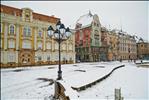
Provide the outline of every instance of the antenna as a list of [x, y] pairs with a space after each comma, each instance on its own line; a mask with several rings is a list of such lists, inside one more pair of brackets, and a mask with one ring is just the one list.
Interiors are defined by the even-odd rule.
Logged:
[[89, 11], [89, 16], [92, 16], [92, 14], [90, 10]]
[[109, 23], [109, 29], [111, 32], [111, 28]]
[[122, 31], [122, 18], [120, 16], [120, 21], [121, 33]]

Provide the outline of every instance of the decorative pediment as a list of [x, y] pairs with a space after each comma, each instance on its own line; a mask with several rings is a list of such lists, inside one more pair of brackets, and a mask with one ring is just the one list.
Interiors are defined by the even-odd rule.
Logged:
[[33, 11], [29, 8], [23, 8], [22, 11], [23, 9], [22, 14], [22, 19], [23, 21], [32, 22], [32, 17], [33, 19], [32, 13]]

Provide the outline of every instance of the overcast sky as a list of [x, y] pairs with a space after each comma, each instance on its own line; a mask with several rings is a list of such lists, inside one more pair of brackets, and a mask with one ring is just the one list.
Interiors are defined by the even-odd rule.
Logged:
[[115, 29], [113, 28], [121, 29], [121, 25], [124, 32], [125, 31], [130, 34], [137, 34], [137, 36], [141, 37], [144, 39], [149, 41], [149, 18], [148, 20], [149, 14], [149, 2], [147, 1], [1, 1], [1, 4], [9, 5], [10, 6], [20, 8], [28, 7], [32, 9], [35, 12], [48, 15], [50, 16], [53, 15], [61, 19], [61, 22], [65, 24], [65, 26], [71, 26], [71, 28], [75, 25], [80, 16], [85, 14], [89, 12], [89, 10], [90, 10], [92, 14], [97, 14], [101, 23], [102, 26], [106, 26], [108, 28]]

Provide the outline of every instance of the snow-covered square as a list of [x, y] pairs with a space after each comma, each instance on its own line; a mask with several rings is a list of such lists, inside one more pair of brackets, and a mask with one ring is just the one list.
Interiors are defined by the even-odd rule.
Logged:
[[[149, 96], [149, 89], [148, 85], [149, 81], [149, 76], [148, 74], [149, 70], [146, 66], [145, 68], [141, 67], [140, 67], [133, 62], [123, 61], [124, 62], [114, 61], [112, 62], [102, 62], [82, 63], [70, 64], [62, 65], [62, 74], [63, 80], [58, 81], [62, 83], [66, 90], [65, 92], [67, 96], [69, 96], [71, 100], [101, 100], [114, 99], [114, 89], [121, 89], [121, 93], [124, 98], [124, 99], [133, 100], [148, 100]], [[41, 78], [54, 79], [54, 81], [57, 77], [58, 65], [48, 65], [46, 66], [29, 67], [13, 68], [5, 69], [1, 69], [1, 100], [26, 100], [30, 99], [39, 100], [43, 100], [54, 94], [54, 84], [50, 84], [50, 81], [44, 81], [39, 79]], [[81, 91], [77, 91], [72, 89], [71, 87], [79, 87], [94, 81], [104, 76], [109, 73], [112, 69], [121, 65], [125, 65], [125, 67], [120, 68], [116, 70], [106, 79], [85, 90]]]

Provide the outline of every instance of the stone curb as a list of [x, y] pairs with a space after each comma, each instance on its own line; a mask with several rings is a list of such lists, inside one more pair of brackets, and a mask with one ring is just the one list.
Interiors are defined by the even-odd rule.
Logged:
[[71, 88], [77, 91], [87, 90], [86, 89], [93, 86], [94, 85], [95, 85], [100, 82], [106, 79], [107, 78], [117, 69], [125, 66], [126, 65], [121, 65], [117, 67], [114, 68], [114, 70], [113, 68], [111, 72], [101, 78], [94, 81], [85, 85], [78, 87], [74, 87], [72, 86]]

